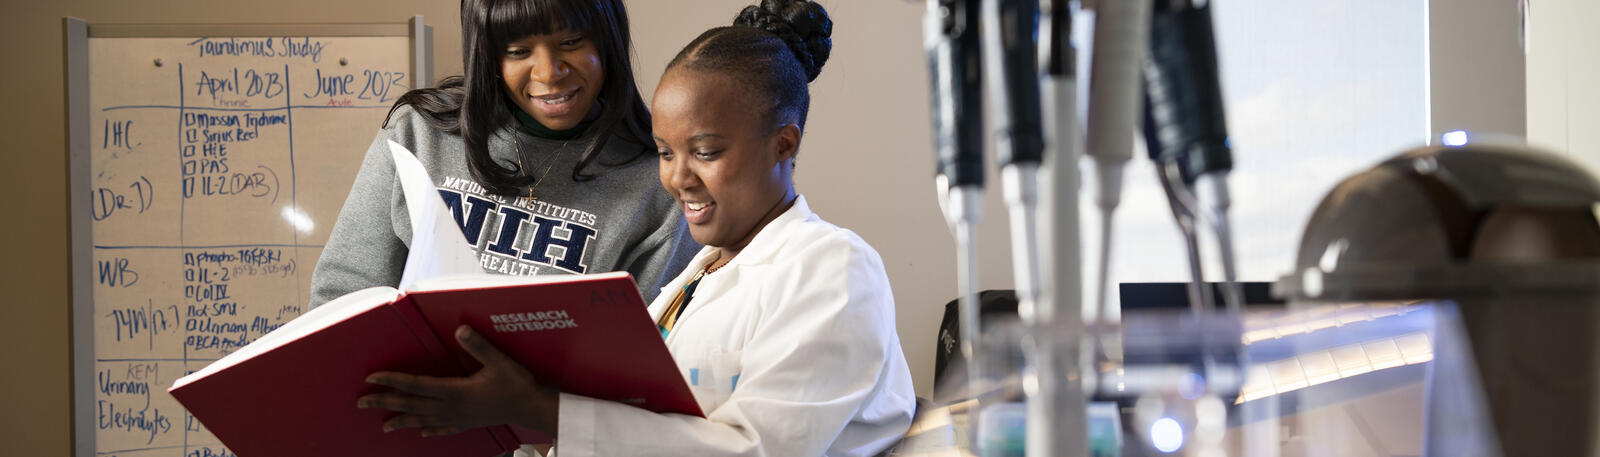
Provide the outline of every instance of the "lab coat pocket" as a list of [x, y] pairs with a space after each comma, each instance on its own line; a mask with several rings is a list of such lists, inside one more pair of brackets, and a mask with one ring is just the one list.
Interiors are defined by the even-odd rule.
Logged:
[[700, 408], [708, 414], [726, 402], [737, 387], [741, 372], [741, 361], [742, 351], [712, 351], [687, 366], [685, 376]]

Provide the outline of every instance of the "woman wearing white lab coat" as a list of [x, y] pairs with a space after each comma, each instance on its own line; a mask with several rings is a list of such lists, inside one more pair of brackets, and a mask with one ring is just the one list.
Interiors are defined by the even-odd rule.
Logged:
[[[878, 255], [855, 234], [827, 223], [811, 212], [803, 197], [795, 196], [792, 205], [760, 230], [735, 258], [700, 278], [693, 297], [667, 336], [667, 343], [707, 418], [652, 414], [627, 405], [562, 394], [557, 447], [561, 455], [873, 455], [891, 444], [908, 430], [915, 402], [910, 376], [896, 337], [892, 295]], [[658, 319], [668, 312], [675, 293], [709, 266], [717, 265], [718, 250], [713, 247], [704, 249], [684, 274], [671, 284], [649, 310]]]
[[457, 332], [463, 346], [486, 366], [469, 378], [429, 378], [390, 373], [374, 374], [370, 379], [401, 392], [364, 396], [360, 405], [404, 412], [385, 423], [386, 429], [417, 427], [425, 434], [448, 433], [485, 425], [513, 423], [552, 434], [561, 457], [651, 455], [718, 456], [869, 456], [888, 447], [907, 431], [916, 405], [910, 375], [896, 333], [892, 293], [879, 255], [854, 233], [821, 220], [794, 188], [792, 178], [809, 102], [808, 83], [817, 76], [831, 49], [831, 23], [820, 5], [804, 0], [766, 0], [739, 13], [734, 26], [711, 29], [692, 42], [669, 64], [651, 104], [661, 183], [682, 206], [693, 237], [705, 247], [649, 307], [706, 418], [654, 413], [623, 404], [560, 393], [539, 385], [527, 372], [467, 329]]

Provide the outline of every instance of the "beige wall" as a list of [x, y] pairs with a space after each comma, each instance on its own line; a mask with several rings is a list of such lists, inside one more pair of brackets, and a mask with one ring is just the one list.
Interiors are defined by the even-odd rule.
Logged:
[[1600, 65], [1600, 28], [1593, 27], [1588, 21], [1600, 14], [1600, 4], [1591, 0], [1540, 0], [1531, 2], [1527, 68], [1528, 138], [1530, 143], [1569, 153], [1593, 169], [1600, 169], [1600, 135], [1595, 135], [1596, 127], [1600, 127]]
[[[0, 364], [12, 374], [0, 382], [5, 414], [0, 414], [0, 455], [32, 456], [68, 455], [71, 451], [68, 203], [62, 17], [71, 15], [94, 23], [400, 22], [421, 13], [435, 29], [435, 77], [460, 73], [458, 2], [450, 0], [287, 0], [260, 2], [62, 0], [41, 2], [9, 1], [0, 7], [0, 58], [5, 68], [0, 97], [13, 107], [0, 115], [12, 162], [0, 169], [3, 211], [7, 262], [0, 262], [0, 289], [8, 291], [0, 333]], [[823, 0], [835, 19], [835, 53], [813, 88], [813, 109], [800, 158], [798, 186], [824, 218], [857, 232], [880, 251], [896, 291], [901, 338], [922, 396], [931, 392], [933, 338], [944, 303], [954, 297], [953, 243], [939, 216], [933, 194], [925, 67], [921, 51], [921, 3], [893, 0]], [[732, 17], [745, 0], [630, 0], [640, 84], [648, 98], [668, 59], [693, 36]], [[996, 190], [987, 203], [988, 223], [981, 228], [985, 246], [998, 253], [984, 255], [983, 287], [1008, 288], [1010, 283], [1003, 209]]]
[[1519, 47], [1519, 2], [1499, 0], [1455, 0], [1430, 3], [1427, 11], [1428, 55], [1428, 138], [1437, 138], [1446, 131], [1463, 130], [1473, 133], [1503, 134], [1525, 138], [1528, 116], [1527, 112], [1525, 55]]

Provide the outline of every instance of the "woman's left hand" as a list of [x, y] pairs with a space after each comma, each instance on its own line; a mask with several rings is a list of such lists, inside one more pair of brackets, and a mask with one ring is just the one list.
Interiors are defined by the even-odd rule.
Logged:
[[456, 336], [464, 349], [484, 366], [469, 377], [433, 377], [391, 372], [376, 372], [367, 377], [367, 382], [392, 387], [395, 391], [368, 395], [358, 398], [358, 407], [387, 409], [401, 413], [382, 424], [386, 432], [404, 428], [420, 428], [422, 436], [448, 435], [475, 428], [503, 424], [515, 424], [544, 432], [553, 437], [556, 433], [559, 392], [537, 383], [527, 369], [504, 354], [465, 324], [457, 329]]

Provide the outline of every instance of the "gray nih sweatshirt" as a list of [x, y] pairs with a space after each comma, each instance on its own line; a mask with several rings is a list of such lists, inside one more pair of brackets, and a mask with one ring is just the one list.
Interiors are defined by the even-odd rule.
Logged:
[[690, 237], [681, 209], [660, 185], [654, 154], [618, 165], [647, 147], [615, 136], [584, 170], [595, 178], [578, 183], [570, 175], [593, 137], [587, 136], [565, 141], [535, 137], [521, 130], [513, 119], [495, 133], [487, 145], [497, 163], [517, 163], [512, 135], [517, 135], [528, 172], [536, 180], [549, 170], [533, 191], [536, 200], [528, 200], [526, 187], [517, 198], [489, 194], [471, 175], [462, 138], [430, 127], [410, 106], [399, 108], [371, 145], [312, 276], [310, 306], [314, 307], [350, 292], [374, 286], [396, 286], [404, 268], [411, 236], [407, 207], [386, 142], [391, 139], [413, 151], [428, 172], [486, 272], [511, 275], [572, 274], [627, 271], [633, 275], [647, 304], [653, 300], [661, 287], [677, 275], [700, 247]]

